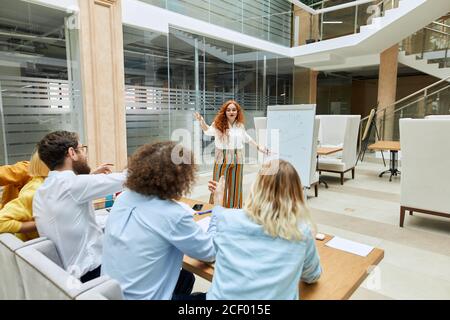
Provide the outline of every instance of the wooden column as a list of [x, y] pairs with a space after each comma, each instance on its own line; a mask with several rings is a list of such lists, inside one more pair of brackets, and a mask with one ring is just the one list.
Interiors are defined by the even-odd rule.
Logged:
[[[381, 133], [384, 140], [392, 140], [394, 137], [394, 118], [393, 113], [395, 106], [392, 105], [396, 100], [397, 77], [398, 61], [398, 45], [394, 45], [394, 46], [384, 51], [380, 55], [379, 77], [378, 86], [378, 110], [386, 108], [385, 112], [381, 112], [378, 117], [378, 128], [383, 131]], [[382, 124], [383, 118], [385, 119], [384, 124], [384, 129]], [[383, 136], [384, 131], [384, 138]]]
[[320, 72], [313, 70], [309, 70], [309, 103], [317, 103], [317, 81], [318, 73]]
[[85, 139], [84, 143], [89, 146], [89, 163], [93, 167], [102, 163], [114, 163], [116, 170], [122, 170], [126, 164], [127, 159], [125, 114], [124, 99], [124, 69], [121, 0], [79, 0], [81, 77], [84, 115]]
[[299, 25], [298, 23], [299, 30], [294, 30], [291, 36], [297, 36], [297, 39], [293, 39], [292, 45], [295, 45], [296, 42], [299, 45], [304, 45], [307, 41], [311, 41], [313, 40], [317, 41], [319, 38], [319, 15], [313, 15], [297, 6], [294, 5], [294, 21], [299, 18]]
[[311, 103], [315, 104], [317, 99], [317, 80], [318, 72], [310, 69], [299, 67], [295, 67], [294, 76], [294, 103]]

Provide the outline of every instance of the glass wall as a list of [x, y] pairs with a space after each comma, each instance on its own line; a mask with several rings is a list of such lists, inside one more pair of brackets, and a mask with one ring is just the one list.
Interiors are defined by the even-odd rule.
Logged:
[[[330, 9], [329, 11], [320, 13], [316, 16], [310, 18], [312, 23], [317, 24], [319, 31], [312, 27], [310, 31], [300, 30], [300, 32], [307, 33], [306, 39], [312, 39], [316, 41], [330, 39], [360, 32], [360, 27], [367, 25], [372, 24], [373, 19], [377, 17], [384, 16], [388, 9], [398, 8], [399, 0], [373, 0], [363, 3], [348, 7]], [[309, 5], [316, 10], [321, 10], [353, 2], [355, 0], [340, 0], [306, 1], [304, 3]], [[319, 21], [315, 20], [319, 17]]]
[[319, 73], [317, 84], [317, 114], [351, 114], [352, 86], [352, 78], [343, 76], [323, 73]]
[[70, 130], [79, 132], [83, 136], [82, 127], [82, 109], [81, 105], [78, 50], [77, 38], [78, 32], [76, 20], [66, 12], [56, 10], [22, 1], [12, 0], [0, 0], [0, 160], [0, 164], [13, 163], [22, 160], [28, 160], [35, 147], [36, 143], [47, 133], [54, 130]]
[[270, 41], [286, 46], [290, 46], [291, 36], [291, 25], [292, 15], [291, 8], [292, 4], [289, 1], [283, 0], [189, 0], [141, 0], [141, 1], [201, 20], [262, 39]]
[[[253, 116], [264, 116], [268, 105], [292, 103], [292, 84], [293, 60], [214, 39], [171, 28], [168, 36], [164, 34], [148, 31], [144, 31], [125, 26], [123, 29], [124, 41], [125, 72], [126, 90], [127, 138], [129, 154], [142, 144], [159, 140], [176, 139], [180, 134], [188, 133], [192, 139], [191, 148], [199, 150], [206, 150], [208, 154], [214, 150], [211, 137], [204, 136], [193, 116], [193, 111], [201, 112], [207, 123], [211, 123], [218, 110], [226, 100], [235, 99], [245, 109], [246, 129], [254, 128]], [[201, 168], [205, 170], [210, 167], [204, 164]]]

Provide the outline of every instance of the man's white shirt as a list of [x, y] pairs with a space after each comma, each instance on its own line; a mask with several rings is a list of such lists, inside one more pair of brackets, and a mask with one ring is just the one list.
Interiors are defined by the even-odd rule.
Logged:
[[103, 234], [101, 228], [97, 225], [92, 200], [100, 198], [122, 190], [126, 177], [125, 173], [77, 175], [71, 170], [65, 171], [51, 171], [48, 177], [35, 193], [33, 201], [33, 214], [40, 237], [46, 237], [54, 242], [65, 269], [74, 275], [79, 277], [97, 268], [101, 263]]

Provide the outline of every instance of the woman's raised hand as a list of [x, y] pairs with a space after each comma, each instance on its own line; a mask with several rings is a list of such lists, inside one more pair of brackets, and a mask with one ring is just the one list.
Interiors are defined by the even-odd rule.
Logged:
[[195, 112], [194, 115], [195, 119], [200, 122], [204, 121], [203, 120], [203, 117], [197, 112]]
[[211, 180], [208, 183], [208, 188], [213, 194], [214, 200], [214, 204], [217, 205], [223, 205], [223, 201], [225, 189], [225, 181], [224, 176], [221, 176], [221, 177], [218, 182]]

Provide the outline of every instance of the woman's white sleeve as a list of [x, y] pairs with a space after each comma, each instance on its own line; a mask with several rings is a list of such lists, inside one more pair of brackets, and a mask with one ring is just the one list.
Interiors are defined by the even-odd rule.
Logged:
[[254, 140], [253, 139], [246, 131], [245, 128], [241, 129], [243, 130], [244, 142], [246, 143], [248, 143]]
[[213, 123], [209, 126], [208, 130], [204, 131], [204, 134], [208, 136], [215, 136], [216, 132], [216, 130], [214, 126], [214, 123]]

